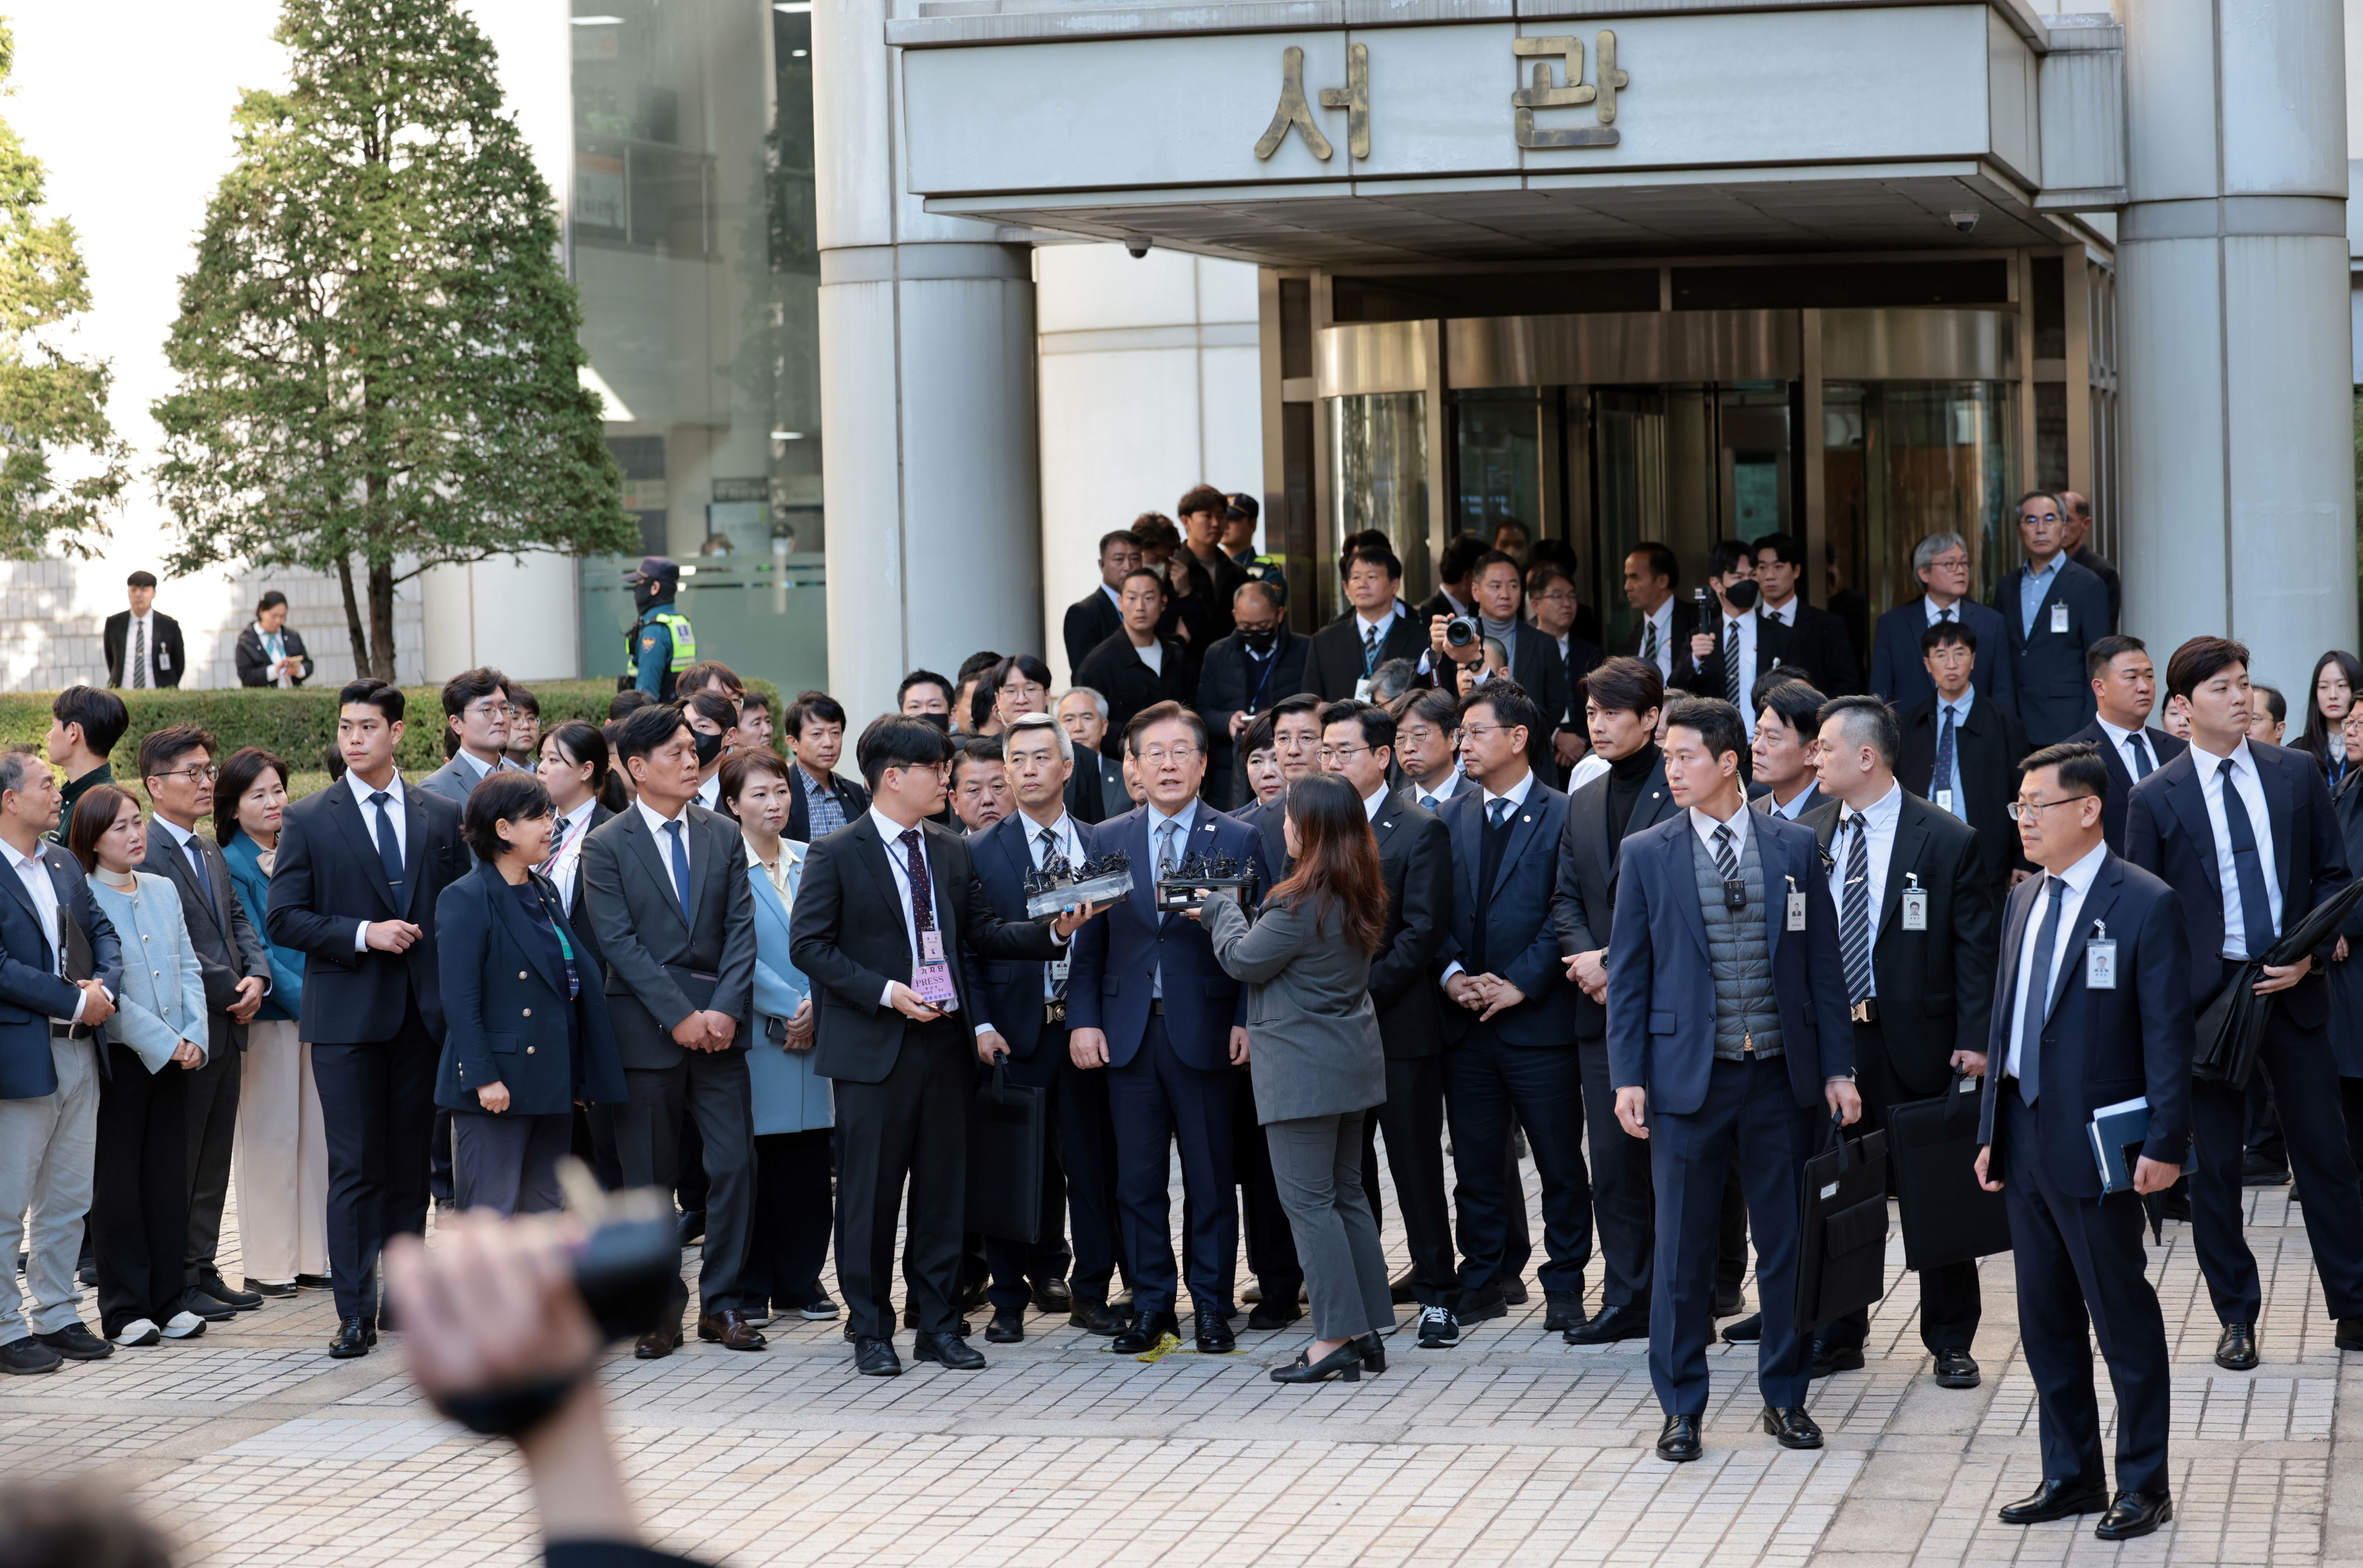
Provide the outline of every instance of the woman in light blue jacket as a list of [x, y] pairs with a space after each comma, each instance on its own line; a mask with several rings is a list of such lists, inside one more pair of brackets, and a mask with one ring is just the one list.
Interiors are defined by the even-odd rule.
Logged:
[[754, 992], [755, 1034], [749, 1051], [757, 1160], [755, 1208], [743, 1292], [760, 1311], [794, 1312], [807, 1320], [834, 1319], [839, 1309], [821, 1286], [832, 1220], [831, 1155], [833, 1101], [829, 1083], [812, 1070], [814, 1034], [808, 981], [788, 959], [789, 920], [806, 845], [781, 836], [793, 801], [785, 762], [772, 751], [752, 750], [733, 756], [721, 769], [718, 793], [726, 810], [738, 818], [748, 849], [758, 944]]
[[115, 1344], [128, 1348], [202, 1334], [206, 1320], [181, 1309], [189, 1221], [184, 1071], [205, 1065], [209, 1030], [202, 978], [176, 890], [170, 878], [136, 870], [146, 855], [146, 829], [139, 801], [120, 787], [99, 784], [79, 797], [67, 843], [83, 867], [94, 897], [122, 939], [125, 975], [114, 1013], [101, 1028], [106, 1059], [95, 1126], [93, 1195], [90, 1214], [102, 1331]]

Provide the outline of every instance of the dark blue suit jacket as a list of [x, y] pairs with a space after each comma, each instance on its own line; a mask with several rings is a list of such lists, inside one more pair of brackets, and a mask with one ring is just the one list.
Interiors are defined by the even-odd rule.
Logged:
[[[1004, 1038], [1014, 1060], [1031, 1059], [1043, 1032], [1044, 960], [985, 957], [971, 950], [967, 963], [978, 993], [979, 1024], [990, 1022]], [[997, 918], [1014, 924], [1027, 922], [1023, 878], [1034, 869], [1028, 841], [1037, 829], [1022, 813], [1013, 812], [970, 841], [972, 865]], [[1136, 897], [1146, 899], [1148, 883], [1136, 862]], [[1076, 832], [1087, 845], [1089, 829], [1078, 823]]]
[[[1085, 846], [1095, 856], [1117, 849], [1129, 856], [1136, 887], [1130, 896], [1081, 928], [1073, 937], [1068, 1020], [1071, 1029], [1097, 1028], [1106, 1035], [1110, 1066], [1126, 1066], [1138, 1051], [1148, 1024], [1153, 978], [1161, 965], [1168, 1035], [1182, 1062], [1205, 1071], [1229, 1066], [1229, 1030], [1246, 1023], [1243, 988], [1216, 964], [1210, 937], [1198, 922], [1177, 915], [1160, 916], [1153, 906], [1156, 858], [1150, 841], [1148, 807], [1140, 807], [1082, 832]], [[1259, 886], [1268, 889], [1273, 881], [1254, 828], [1198, 801], [1182, 852], [1224, 853], [1254, 867]]]
[[610, 1022], [597, 969], [589, 963], [554, 888], [536, 876], [531, 881], [573, 949], [580, 991], [570, 999], [566, 971], [546, 937], [533, 930], [516, 893], [490, 862], [447, 887], [437, 902], [441, 999], [448, 1024], [437, 1077], [436, 1103], [453, 1111], [483, 1114], [475, 1090], [498, 1081], [511, 1091], [510, 1115], [569, 1115], [577, 1098], [590, 1104], [616, 1104], [628, 1099], [620, 1054]]
[[[1258, 833], [1266, 866], [1274, 869], [1274, 880], [1285, 877], [1288, 859], [1284, 838], [1285, 792], [1269, 801], [1249, 801], [1228, 813]], [[1262, 890], [1270, 891], [1268, 883]]]
[[[2064, 561], [2037, 611], [2033, 628], [2021, 625], [2020, 587], [2027, 568], [2014, 569], [1998, 586], [1992, 604], [2002, 616], [2016, 711], [2033, 748], [2060, 743], [2095, 715], [2095, 701], [2086, 671], [2086, 652], [2091, 643], [2111, 634], [2113, 624], [2105, 585], [2097, 575], [2071, 560]], [[2068, 609], [2068, 631], [2052, 632], [2052, 605], [2064, 603]]]
[[[2104, 839], [2115, 854], [2124, 854], [2126, 819], [2135, 783], [2125, 755], [2111, 739], [2096, 716], [2087, 724], [2068, 738], [2069, 742], [2091, 744], [2107, 764], [2110, 778], [2109, 791], [2103, 800], [2102, 821]], [[2188, 742], [2156, 727], [2145, 726], [2143, 733], [2156, 762], [2161, 767], [2188, 749]]]
[[[2215, 763], [2192, 747], [2159, 767], [2133, 790], [2127, 812], [2124, 858], [2164, 880], [2180, 897], [2191, 949], [2188, 969], [2193, 1008], [2202, 1010], [2214, 999], [2232, 969], [2221, 958], [2224, 942], [2224, 907], [2214, 837], [2197, 767]], [[2251, 741], [2248, 747], [2266, 794], [2285, 931], [2349, 880], [2345, 844], [2319, 765], [2307, 754]], [[2321, 1027], [2330, 1013], [2326, 982], [2329, 950], [2318, 951], [2311, 974], [2280, 995], [2283, 1011], [2302, 1028]]]
[[[12, 869], [0, 867], [0, 884], [9, 896], [0, 899], [0, 1099], [33, 1099], [51, 1094], [58, 1088], [50, 1035], [50, 1018], [72, 1018], [82, 996], [77, 987], [61, 977], [30, 897]], [[93, 977], [100, 979], [111, 996], [121, 995], [122, 959], [117, 933], [91, 894], [79, 863], [66, 851], [44, 839], [37, 849], [57, 892], [61, 937], [72, 943], [65, 922], [78, 928], [89, 948]], [[104, 1073], [107, 1055], [102, 1048], [97, 1056]]]
[[[1607, 966], [1607, 1040], [1613, 1085], [1646, 1088], [1651, 1111], [1688, 1114], [1704, 1103], [1713, 1062], [1714, 1013], [1712, 971], [1693, 859], [1694, 828], [1687, 810], [1626, 838], [1623, 845]], [[1854, 1073], [1853, 1041], [1836, 917], [1813, 827], [1751, 812], [1748, 829], [1757, 835], [1765, 884], [1765, 911], [1776, 1000], [1792, 1089], [1800, 1108], [1823, 1104], [1825, 1080]], [[1807, 897], [1807, 924], [1802, 939], [1786, 931], [1786, 899], [1792, 881]]]
[[[1526, 999], [1494, 1016], [1490, 1025], [1505, 1044], [1571, 1048], [1576, 1035], [1578, 989], [1567, 981], [1553, 915], [1559, 849], [1569, 799], [1537, 777], [1525, 801], [1511, 818], [1510, 834], [1486, 905], [1478, 888], [1484, 816], [1482, 790], [1465, 787], [1443, 803], [1437, 814], [1449, 831], [1452, 846], [1451, 923], [1436, 956], [1438, 975], [1456, 963], [1470, 967], [1479, 909], [1486, 909], [1486, 968], [1518, 988]], [[1447, 1040], [1463, 1039], [1478, 1015], [1448, 1001], [1441, 1010]]]
[[[1898, 712], [1936, 693], [1926, 671], [1920, 640], [1927, 626], [1925, 594], [1883, 613], [1877, 622], [1869, 690], [1887, 701]], [[1976, 639], [1976, 655], [1971, 681], [1979, 695], [2015, 710], [2015, 691], [2007, 647], [2007, 632], [2000, 612], [1964, 597], [1956, 605], [1957, 619]]]
[[[2193, 1050], [2192, 1020], [2182, 977], [2190, 954], [2181, 906], [2171, 888], [2139, 867], [2108, 853], [2078, 913], [2078, 931], [2055, 973], [2050, 1008], [2041, 1036], [2042, 1147], [2037, 1153], [2049, 1183], [2073, 1196], [2097, 1199], [2102, 1185], [2087, 1132], [2094, 1108], [2146, 1097], [2151, 1114], [2143, 1154], [2168, 1164], [2182, 1164], [2190, 1138], [2189, 1097]], [[2044, 881], [2038, 875], [2013, 890], [2006, 903], [1979, 1136], [1988, 1145], [1995, 1140], [1997, 1099], [2019, 1000], [2018, 966], [2028, 921]], [[2086, 988], [2084, 946], [2099, 922], [2117, 944], [2117, 988], [2095, 991]], [[1989, 1172], [1999, 1179], [2006, 1166], [1993, 1165]]]

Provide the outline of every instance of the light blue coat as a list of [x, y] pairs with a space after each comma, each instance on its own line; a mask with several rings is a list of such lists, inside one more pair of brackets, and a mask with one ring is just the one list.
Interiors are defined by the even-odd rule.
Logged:
[[93, 896], [114, 926], [122, 943], [124, 974], [116, 1010], [103, 1027], [104, 1039], [128, 1046], [153, 1075], [168, 1066], [181, 1040], [189, 1040], [202, 1052], [208, 1047], [209, 1025], [199, 961], [187, 933], [178, 890], [167, 877], [134, 871], [135, 888], [128, 890], [111, 886], [95, 875], [87, 878]]
[[[755, 1028], [748, 1049], [756, 1135], [813, 1131], [833, 1127], [833, 1093], [829, 1081], [815, 1073], [813, 1050], [787, 1051], [770, 1038], [768, 1019], [790, 1019], [810, 992], [810, 981], [788, 960], [791, 906], [780, 899], [760, 864], [749, 864], [747, 870], [754, 894], [757, 953], [753, 988]], [[787, 858], [791, 900], [799, 885], [806, 845], [783, 838], [781, 852]]]

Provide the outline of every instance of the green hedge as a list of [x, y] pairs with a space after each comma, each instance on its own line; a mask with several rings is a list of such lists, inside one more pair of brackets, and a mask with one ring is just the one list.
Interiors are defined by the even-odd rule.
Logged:
[[[131, 723], [111, 756], [118, 776], [134, 771], [139, 745], [150, 732], [178, 723], [195, 723], [214, 735], [225, 754], [246, 745], [262, 746], [285, 757], [298, 773], [326, 773], [327, 748], [334, 743], [338, 688], [320, 688], [121, 690]], [[405, 774], [422, 776], [443, 765], [440, 687], [405, 687], [406, 720], [397, 762]], [[616, 690], [610, 679], [532, 683], [544, 730], [575, 718], [603, 724]], [[0, 745], [21, 742], [41, 746], [49, 731], [53, 692], [0, 693]], [[748, 684], [771, 698], [776, 716], [781, 696], [771, 683], [756, 679]]]

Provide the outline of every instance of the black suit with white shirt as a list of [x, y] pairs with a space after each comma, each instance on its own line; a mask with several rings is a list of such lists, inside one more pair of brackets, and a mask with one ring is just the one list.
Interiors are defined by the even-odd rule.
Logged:
[[[328, 1153], [327, 1242], [338, 1317], [373, 1320], [377, 1313], [376, 1261], [387, 1234], [423, 1232], [428, 1197], [428, 1153], [435, 1111], [434, 1087], [444, 1029], [434, 910], [444, 889], [471, 869], [457, 806], [395, 778], [380, 792], [349, 772], [342, 781], [287, 807], [272, 874], [265, 924], [272, 944], [305, 954], [299, 1037], [310, 1043]], [[399, 955], [367, 946], [368, 923], [409, 921], [421, 933]]]
[[1764, 619], [1783, 624], [1791, 632], [1789, 661], [1810, 671], [1814, 687], [1829, 698], [1851, 693], [1859, 689], [1859, 672], [1851, 640], [1844, 622], [1834, 612], [1806, 603], [1800, 594], [1778, 609], [1766, 604], [1759, 613]]
[[1126, 631], [1120, 630], [1093, 647], [1075, 671], [1073, 683], [1099, 691], [1108, 704], [1108, 726], [1100, 749], [1109, 757], [1121, 763], [1125, 728], [1136, 714], [1168, 700], [1188, 706], [1196, 697], [1195, 671], [1181, 642], [1160, 636], [1156, 645], [1159, 663], [1153, 670]]
[[2137, 731], [2111, 732], [2097, 714], [2084, 727], [2068, 737], [2068, 743], [2092, 745], [2109, 767], [2109, 790], [2102, 801], [2103, 836], [2113, 853], [2124, 854], [2125, 828], [2131, 795], [2135, 787], [2166, 763], [2184, 754], [2190, 743], [2156, 727], [2146, 726]]
[[1066, 609], [1061, 630], [1071, 679], [1081, 685], [1077, 673], [1093, 648], [1123, 630], [1121, 611], [1113, 593], [1103, 582]]
[[1300, 689], [1320, 695], [1326, 703], [1355, 697], [1359, 684], [1381, 665], [1396, 658], [1416, 659], [1431, 646], [1425, 611], [1412, 613], [1397, 602], [1390, 620], [1372, 644], [1373, 627], [1352, 608], [1313, 635]]
[[[137, 628], [128, 609], [111, 614], [104, 627], [103, 648], [110, 688], [125, 688], [139, 684], [153, 688], [178, 689], [185, 672], [185, 657], [182, 629], [175, 619], [151, 610], [145, 628]], [[139, 679], [134, 656], [144, 646], [148, 662], [145, 679]]]

